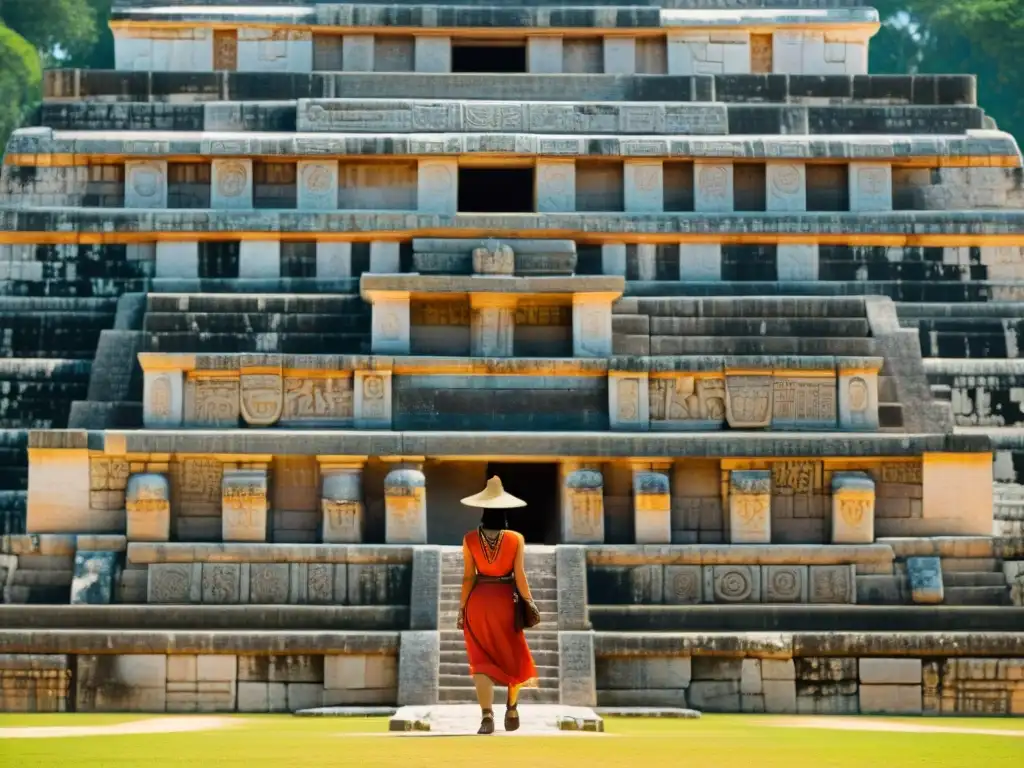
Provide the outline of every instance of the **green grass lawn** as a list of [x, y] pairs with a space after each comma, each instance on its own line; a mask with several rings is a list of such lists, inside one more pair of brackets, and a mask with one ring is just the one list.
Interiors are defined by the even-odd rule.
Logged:
[[[386, 719], [323, 719], [270, 716], [238, 716], [236, 727], [217, 731], [129, 736], [99, 736], [53, 739], [0, 739], [0, 767], [65, 766], [76, 768], [124, 768], [142, 766], [279, 766], [283, 768], [328, 768], [335, 766], [378, 768], [631, 768], [702, 766], [715, 768], [909, 768], [1024, 767], [1024, 738], [990, 735], [886, 733], [771, 727], [772, 717], [711, 715], [697, 721], [629, 719], [607, 719], [607, 736], [542, 737], [513, 739], [385, 737]], [[0, 715], [0, 727], [104, 725], [141, 719], [137, 716], [62, 715]], [[921, 725], [1024, 731], [1023, 720], [893, 718]]]

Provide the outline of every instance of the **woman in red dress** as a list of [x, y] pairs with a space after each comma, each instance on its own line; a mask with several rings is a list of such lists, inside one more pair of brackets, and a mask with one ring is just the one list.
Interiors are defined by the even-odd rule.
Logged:
[[491, 477], [484, 491], [461, 500], [468, 506], [483, 508], [480, 527], [466, 534], [463, 541], [464, 572], [458, 627], [463, 630], [470, 668], [482, 714], [479, 734], [492, 734], [495, 729], [493, 707], [495, 685], [507, 686], [508, 694], [504, 722], [505, 731], [513, 731], [519, 728], [518, 697], [520, 688], [537, 686], [537, 671], [523, 631], [516, 628], [516, 599], [524, 599], [531, 612], [536, 613], [526, 576], [524, 563], [525, 543], [522, 535], [508, 529], [505, 509], [525, 506], [525, 502], [505, 492], [498, 477]]

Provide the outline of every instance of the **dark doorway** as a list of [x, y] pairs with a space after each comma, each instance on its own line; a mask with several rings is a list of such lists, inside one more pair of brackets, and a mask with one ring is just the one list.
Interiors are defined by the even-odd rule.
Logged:
[[460, 168], [458, 180], [458, 211], [468, 213], [529, 213], [534, 211], [534, 172], [532, 168]]
[[487, 477], [497, 476], [501, 479], [504, 490], [528, 503], [526, 507], [507, 510], [509, 527], [523, 535], [527, 543], [540, 544], [556, 544], [559, 537], [558, 510], [559, 503], [558, 484], [558, 463], [505, 463], [493, 462], [488, 464]]
[[452, 73], [525, 73], [527, 69], [527, 55], [525, 42], [512, 45], [486, 44], [472, 45], [452, 45]]

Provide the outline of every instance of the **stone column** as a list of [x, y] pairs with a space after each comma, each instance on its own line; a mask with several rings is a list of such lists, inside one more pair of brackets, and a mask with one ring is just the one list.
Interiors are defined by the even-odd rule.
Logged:
[[709, 282], [717, 282], [722, 280], [722, 255], [721, 244], [685, 243], [679, 246], [680, 281]]
[[126, 533], [129, 541], [168, 542], [170, 537], [170, 491], [167, 477], [160, 474], [146, 473], [129, 476], [126, 490]]
[[818, 281], [819, 263], [819, 248], [817, 244], [794, 244], [780, 243], [777, 247], [776, 255], [777, 267], [777, 280], [781, 282]]
[[563, 73], [563, 44], [562, 37], [546, 37], [532, 36], [527, 38], [528, 72], [532, 74], [548, 74]]
[[767, 544], [771, 542], [771, 515], [770, 511], [771, 489], [771, 473], [767, 470], [732, 470], [729, 475], [729, 515], [730, 543], [735, 544], [751, 543], [756, 544]]
[[375, 41], [373, 35], [343, 35], [342, 52], [343, 58], [342, 63], [343, 71], [350, 72], [374, 72], [374, 53]]
[[338, 210], [339, 165], [337, 161], [321, 160], [306, 160], [297, 162], [297, 210]]
[[645, 372], [624, 372], [616, 371], [608, 373], [609, 401], [609, 424], [611, 429], [634, 431], [647, 431], [650, 427], [649, 390], [649, 375]]
[[576, 210], [576, 182], [575, 161], [571, 159], [566, 160], [539, 158], [536, 160], [535, 179], [535, 190], [536, 208], [539, 213], [572, 212]]
[[211, 181], [211, 208], [219, 210], [251, 210], [253, 206], [252, 171], [252, 159], [229, 158], [212, 160]]
[[643, 281], [654, 281], [657, 277], [657, 246], [649, 243], [641, 243], [636, 245], [636, 253], [638, 273], [637, 279]]
[[167, 208], [167, 162], [163, 160], [125, 161], [125, 185], [124, 208]]
[[352, 242], [317, 241], [316, 248], [316, 278], [321, 279], [332, 279], [352, 277], [351, 255], [352, 247]]
[[224, 470], [222, 481], [222, 541], [227, 542], [265, 542], [267, 538], [268, 508], [268, 480], [266, 470]]
[[694, 208], [696, 213], [719, 213], [732, 212], [734, 208], [733, 175], [733, 167], [732, 162], [708, 161], [694, 163]]
[[804, 163], [788, 162], [769, 162], [766, 166], [766, 211], [771, 212], [801, 212], [806, 211], [807, 204], [806, 195], [806, 167]]
[[565, 475], [563, 487], [562, 510], [562, 542], [569, 544], [598, 544], [604, 541], [603, 477], [601, 471], [590, 469], [570, 469], [571, 464], [563, 463], [562, 468]]
[[244, 240], [240, 242], [239, 253], [239, 278], [272, 279], [280, 278], [281, 272], [281, 246], [280, 241], [258, 241]]
[[385, 505], [385, 539], [387, 544], [425, 544], [427, 540], [427, 529], [425, 477], [420, 470], [408, 468], [399, 468], [389, 472], [384, 481]]
[[399, 663], [396, 702], [399, 706], [420, 705], [432, 705], [438, 703], [441, 650], [440, 632], [428, 630], [414, 631], [405, 630], [400, 633]]
[[414, 66], [416, 72], [429, 73], [451, 73], [452, 48], [450, 37], [437, 37], [421, 35], [416, 35], [415, 40]]
[[671, 503], [669, 479], [666, 473], [644, 469], [634, 469], [633, 481], [635, 544], [671, 544]]
[[475, 293], [470, 295], [471, 315], [471, 357], [512, 357], [514, 335], [516, 296], [507, 294]]
[[559, 653], [559, 700], [563, 706], [597, 707], [596, 663], [594, 649], [594, 636], [592, 632], [582, 631], [563, 631], [558, 633]]
[[410, 306], [409, 293], [405, 291], [378, 291], [368, 296], [372, 303], [372, 320], [371, 349], [373, 354], [408, 355], [410, 348]]
[[607, 275], [626, 275], [626, 245], [622, 243], [613, 243], [601, 245], [602, 274]]
[[180, 370], [154, 370], [144, 371], [143, 394], [143, 423], [146, 428], [154, 428], [173, 429], [181, 426], [183, 419], [184, 397], [184, 373]]
[[181, 242], [175, 241], [157, 241], [155, 249], [155, 278], [197, 279], [199, 275], [199, 267], [198, 242], [192, 241]]
[[454, 158], [444, 158], [442, 159], [420, 160], [418, 164], [417, 187], [417, 210], [422, 213], [445, 214], [454, 215], [458, 208], [458, 161]]
[[891, 165], [884, 163], [858, 163], [848, 164], [849, 204], [850, 212], [879, 212], [893, 210]]
[[587, 630], [591, 628], [587, 611], [587, 580], [586, 547], [578, 545], [569, 545], [561, 544], [556, 547], [556, 572], [558, 627], [559, 631], [574, 630]]
[[364, 542], [365, 514], [361, 487], [363, 466], [362, 462], [333, 462], [321, 460], [321, 540], [325, 543], [350, 543], [359, 544]]
[[624, 210], [628, 213], [660, 213], [664, 212], [663, 165], [660, 160], [636, 159], [627, 159], [624, 164]]
[[357, 429], [392, 429], [392, 371], [365, 370], [356, 372], [354, 376], [354, 424]]
[[839, 425], [841, 429], [865, 431], [877, 431], [879, 427], [878, 404], [878, 373], [881, 366], [881, 360], [876, 358], [845, 358], [839, 357], [837, 361], [839, 391], [838, 396]]
[[604, 68], [604, 74], [620, 74], [631, 75], [636, 73], [636, 42], [634, 38], [627, 38], [605, 37], [603, 50]]
[[590, 294], [573, 294], [573, 357], [609, 357], [612, 353], [612, 333], [611, 308], [614, 296], [610, 294], [592, 293]]
[[832, 544], [870, 544], [874, 542], [875, 485], [873, 479], [866, 472], [835, 472], [832, 478]]

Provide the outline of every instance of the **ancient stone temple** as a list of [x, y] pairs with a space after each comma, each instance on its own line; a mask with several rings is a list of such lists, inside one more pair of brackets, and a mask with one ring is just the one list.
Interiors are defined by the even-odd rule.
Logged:
[[6, 147], [0, 190], [0, 473], [3, 529], [0, 581], [0, 710], [284, 711], [323, 705], [401, 705], [474, 700], [456, 617], [462, 566], [458, 544], [478, 515], [458, 502], [496, 476], [529, 506], [508, 516], [530, 545], [526, 563], [544, 621], [529, 634], [543, 679], [528, 700], [582, 706], [665, 706], [741, 712], [1024, 713], [1024, 608], [1024, 542], [993, 533], [993, 479], [1013, 480], [1020, 439], [1016, 329], [1024, 315], [1024, 187], [1020, 149], [978, 107], [971, 75], [870, 76], [866, 64], [878, 13], [848, 0], [577, 0], [332, 3], [306, 0], [114, 0], [115, 71], [51, 70], [35, 125], [17, 130]]

